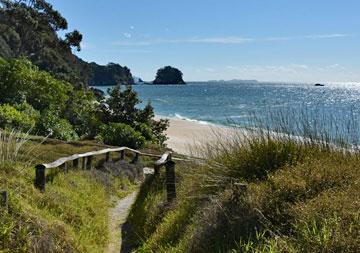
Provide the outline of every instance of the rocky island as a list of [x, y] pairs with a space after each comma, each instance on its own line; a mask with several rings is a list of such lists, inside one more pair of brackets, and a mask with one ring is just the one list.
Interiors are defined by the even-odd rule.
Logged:
[[153, 84], [171, 85], [182, 84], [186, 84], [183, 79], [183, 74], [179, 69], [169, 66], [165, 66], [157, 71], [156, 77], [154, 81], [153, 80]]

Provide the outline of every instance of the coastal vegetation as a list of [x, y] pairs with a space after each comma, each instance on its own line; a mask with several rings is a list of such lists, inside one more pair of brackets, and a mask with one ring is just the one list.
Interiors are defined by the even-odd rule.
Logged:
[[[66, 143], [56, 140], [52, 140], [24, 135], [18, 132], [8, 132], [0, 131], [0, 189], [7, 191], [9, 198], [7, 207], [0, 205], [0, 252], [104, 252], [108, 244], [109, 237], [108, 226], [108, 213], [113, 204], [112, 200], [115, 196], [122, 197], [133, 191], [136, 181], [108, 170], [72, 170], [66, 173], [60, 170], [53, 170], [48, 175], [47, 191], [43, 194], [33, 187], [34, 171], [34, 164], [53, 161], [64, 156], [91, 151], [104, 148], [104, 146], [88, 142], [80, 142]], [[21, 142], [18, 137], [22, 136]]]
[[[40, 70], [28, 60], [22, 59], [5, 60], [0, 58], [0, 127], [4, 129], [16, 129], [24, 132], [57, 138], [62, 140], [95, 139], [109, 144], [121, 146], [127, 144], [134, 148], [140, 148], [149, 143], [163, 145], [166, 138], [163, 133], [166, 129], [168, 124], [166, 120], [154, 120], [153, 108], [149, 102], [143, 109], [139, 108], [140, 101], [136, 92], [134, 92], [131, 86], [117, 86], [110, 90], [108, 98], [100, 102], [96, 98], [92, 92], [86, 89], [75, 89], [69, 82], [57, 80], [48, 73]], [[117, 135], [123, 138], [113, 138]]]
[[[94, 156], [93, 164], [102, 165], [109, 161], [111, 168], [100, 166], [91, 170], [57, 168], [46, 172], [46, 193], [34, 187], [35, 164], [51, 162], [61, 157], [117, 146], [125, 146], [136, 149], [148, 148], [152, 151], [164, 148], [169, 121], [164, 119], [156, 120], [151, 103], [143, 104], [131, 85], [134, 81], [129, 69], [114, 63], [103, 66], [81, 60], [71, 50], [81, 50], [82, 34], [76, 30], [66, 33], [62, 39], [57, 33], [67, 31], [67, 20], [45, 0], [0, 0], [0, 190], [6, 190], [9, 198], [6, 202], [0, 199], [0, 252], [105, 252], [109, 242], [109, 210], [117, 200], [135, 191], [141, 179], [127, 175], [124, 163], [131, 160], [123, 153], [124, 161], [114, 155], [102, 159]], [[236, 126], [232, 134], [215, 133], [217, 140], [194, 147], [194, 155], [183, 160], [175, 159], [166, 165], [176, 165], [176, 198], [167, 202], [164, 186], [167, 182], [165, 171], [161, 170], [159, 175], [148, 175], [142, 184], [126, 222], [130, 225], [125, 234], [128, 245], [138, 252], [358, 252], [360, 247], [360, 203], [357, 199], [360, 193], [359, 153], [358, 146], [360, 138], [358, 122], [350, 110], [346, 112], [350, 122], [341, 122], [325, 115], [310, 115], [305, 111], [271, 113], [254, 120], [254, 125], [246, 129]], [[158, 70], [153, 84], [185, 84], [182, 72], [170, 65]], [[115, 85], [106, 96], [98, 89], [88, 89], [88, 85]], [[131, 169], [141, 171], [148, 161], [144, 159], [139, 166], [126, 164]], [[136, 155], [131, 161], [139, 160]]]
[[179, 69], [169, 66], [165, 66], [157, 71], [155, 81], [154, 79], [153, 84], [185, 84], [184, 80], [183, 79], [183, 74]]
[[120, 83], [125, 84], [133, 84], [133, 79], [129, 69], [113, 63], [103, 66], [93, 63], [89, 63], [84, 61], [71, 52], [73, 48], [79, 52], [81, 48], [82, 34], [76, 30], [66, 33], [63, 39], [57, 34], [60, 32], [66, 32], [68, 28], [67, 20], [45, 0], [22, 0], [18, 1], [10, 0], [0, 0], [0, 57], [7, 59], [25, 57], [41, 69], [48, 72], [58, 79], [69, 82], [76, 87], [86, 87], [89, 85], [112, 85]]
[[[133, 229], [129, 237], [139, 252], [356, 252], [360, 244], [360, 206], [355, 196], [360, 193], [359, 153], [349, 148], [349, 142], [339, 142], [335, 146], [328, 129], [324, 125], [320, 133], [318, 128], [307, 125], [297, 125], [295, 130], [287, 119], [292, 116], [280, 114], [281, 118], [272, 115], [273, 122], [277, 122], [276, 129], [288, 130], [276, 133], [272, 128], [257, 122], [258, 128], [244, 129], [233, 135], [217, 135], [217, 141], [196, 147], [195, 152], [206, 158], [202, 163], [186, 164], [177, 164], [177, 182], [178, 196], [177, 201], [169, 205], [163, 203], [163, 189], [158, 186], [165, 182], [164, 174], [156, 178], [149, 178], [142, 187], [137, 200], [130, 213], [129, 220]], [[293, 136], [303, 128], [303, 139]], [[349, 132], [357, 131], [349, 127]]]

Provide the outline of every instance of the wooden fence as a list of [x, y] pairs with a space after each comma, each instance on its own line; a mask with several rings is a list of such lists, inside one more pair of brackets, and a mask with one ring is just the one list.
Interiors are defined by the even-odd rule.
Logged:
[[46, 181], [46, 170], [56, 168], [60, 168], [67, 172], [69, 167], [77, 168], [81, 168], [85, 170], [91, 170], [93, 166], [93, 157], [101, 155], [105, 155], [105, 160], [106, 162], [110, 161], [110, 153], [119, 153], [119, 158], [124, 161], [125, 157], [125, 152], [127, 151], [133, 153], [134, 155], [131, 163], [137, 163], [140, 156], [146, 156], [150, 157], [159, 158], [154, 165], [154, 173], [156, 177], [159, 173], [160, 168], [165, 166], [166, 170], [166, 180], [167, 200], [170, 202], [176, 198], [175, 166], [174, 160], [184, 161], [183, 159], [177, 158], [172, 158], [171, 152], [167, 152], [161, 156], [147, 153], [140, 152], [140, 151], [125, 147], [118, 148], [111, 148], [79, 154], [75, 154], [70, 156], [61, 158], [51, 163], [45, 164], [39, 164], [35, 166], [36, 170], [35, 179], [34, 183], [36, 188], [43, 192], [45, 191]]

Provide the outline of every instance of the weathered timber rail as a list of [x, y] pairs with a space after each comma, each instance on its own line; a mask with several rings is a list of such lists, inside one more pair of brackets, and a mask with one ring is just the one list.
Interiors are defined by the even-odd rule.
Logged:
[[74, 168], [81, 168], [85, 170], [91, 170], [93, 166], [93, 157], [101, 155], [105, 155], [105, 162], [110, 162], [110, 153], [119, 153], [120, 160], [124, 160], [126, 151], [130, 152], [134, 154], [134, 156], [131, 163], [137, 163], [140, 156], [144, 156], [156, 158], [160, 158], [154, 164], [154, 172], [155, 176], [157, 176], [161, 167], [166, 167], [166, 181], [167, 199], [169, 202], [176, 199], [175, 165], [175, 161], [186, 161], [185, 159], [177, 158], [172, 158], [171, 152], [167, 152], [162, 155], [157, 155], [148, 153], [144, 153], [127, 147], [120, 147], [118, 148], [111, 148], [79, 154], [75, 154], [70, 156], [61, 158], [51, 163], [43, 164], [39, 164], [35, 166], [36, 171], [34, 183], [36, 188], [45, 193], [46, 181], [46, 170], [57, 168], [61, 168], [66, 172], [71, 165]]

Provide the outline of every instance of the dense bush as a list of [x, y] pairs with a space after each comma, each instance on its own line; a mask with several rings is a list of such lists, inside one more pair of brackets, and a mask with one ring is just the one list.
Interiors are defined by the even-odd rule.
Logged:
[[141, 132], [146, 139], [161, 145], [163, 145], [166, 140], [166, 136], [164, 133], [167, 128], [169, 123], [168, 120], [160, 120], [158, 121], [154, 120], [154, 111], [150, 102], [142, 109], [139, 108], [141, 101], [138, 97], [138, 95], [132, 88], [132, 86], [126, 86], [123, 91], [121, 86], [117, 86], [109, 90], [109, 96], [106, 102], [109, 107], [103, 111], [103, 122], [106, 123], [110, 122], [123, 123], [130, 125], [133, 128]]
[[140, 132], [138, 132], [131, 127], [131, 126], [121, 123], [110, 123], [109, 125], [105, 125], [102, 129], [101, 134], [101, 136], [104, 142], [111, 145], [122, 146], [126, 146], [132, 148], [140, 148], [144, 147], [146, 141], [145, 139]]
[[152, 141], [154, 138], [153, 132], [150, 126], [144, 123], [141, 124], [135, 127], [135, 130], [141, 133], [144, 138], [149, 141]]
[[68, 141], [70, 140], [74, 140], [78, 139], [78, 136], [73, 127], [69, 122], [68, 120], [60, 118], [57, 114], [57, 112], [53, 110], [46, 110], [42, 115], [41, 119], [38, 123], [37, 126], [38, 134], [48, 136], [50, 137]]
[[48, 72], [41, 71], [27, 60], [23, 59], [15, 59], [7, 61], [0, 59], [0, 103], [18, 104], [25, 101], [27, 102], [36, 109], [41, 111], [47, 108], [51, 105], [57, 105], [58, 108], [64, 108], [65, 104], [69, 97], [68, 96], [72, 89], [70, 84], [53, 78]]
[[73, 126], [78, 135], [83, 138], [94, 138], [99, 131], [102, 124], [98, 115], [100, 111], [98, 103], [93, 93], [89, 91], [80, 90], [78, 91], [74, 91], [71, 97], [68, 102], [65, 112], [65, 116]]
[[[74, 90], [69, 83], [57, 80], [48, 73], [40, 70], [29, 61], [25, 59], [14, 59], [6, 61], [0, 58], [0, 105], [4, 103], [1, 113], [0, 128], [15, 128], [21, 131], [27, 131], [34, 126], [33, 133], [49, 136], [65, 140], [74, 140], [80, 137], [90, 139], [100, 135], [106, 144], [119, 145], [129, 145], [133, 147], [143, 147], [146, 141], [163, 145], [166, 138], [164, 133], [169, 123], [165, 120], [155, 121], [153, 108], [149, 102], [142, 110], [137, 93], [129, 85], [124, 88], [117, 86], [109, 91], [109, 96], [105, 102], [98, 102], [92, 92], [84, 89]], [[114, 135], [107, 137], [104, 133], [105, 129], [110, 134], [114, 131], [125, 140], [119, 140]], [[110, 123], [122, 123], [119, 125], [114, 125]], [[104, 127], [101, 132], [102, 125], [109, 125]]]
[[4, 105], [0, 105], [0, 128], [7, 129], [7, 128], [12, 129], [16, 128], [15, 129], [23, 132], [27, 132], [33, 128], [35, 126], [38, 115], [36, 111], [28, 105], [24, 105], [19, 107], [20, 110], [8, 104], [2, 104]]

